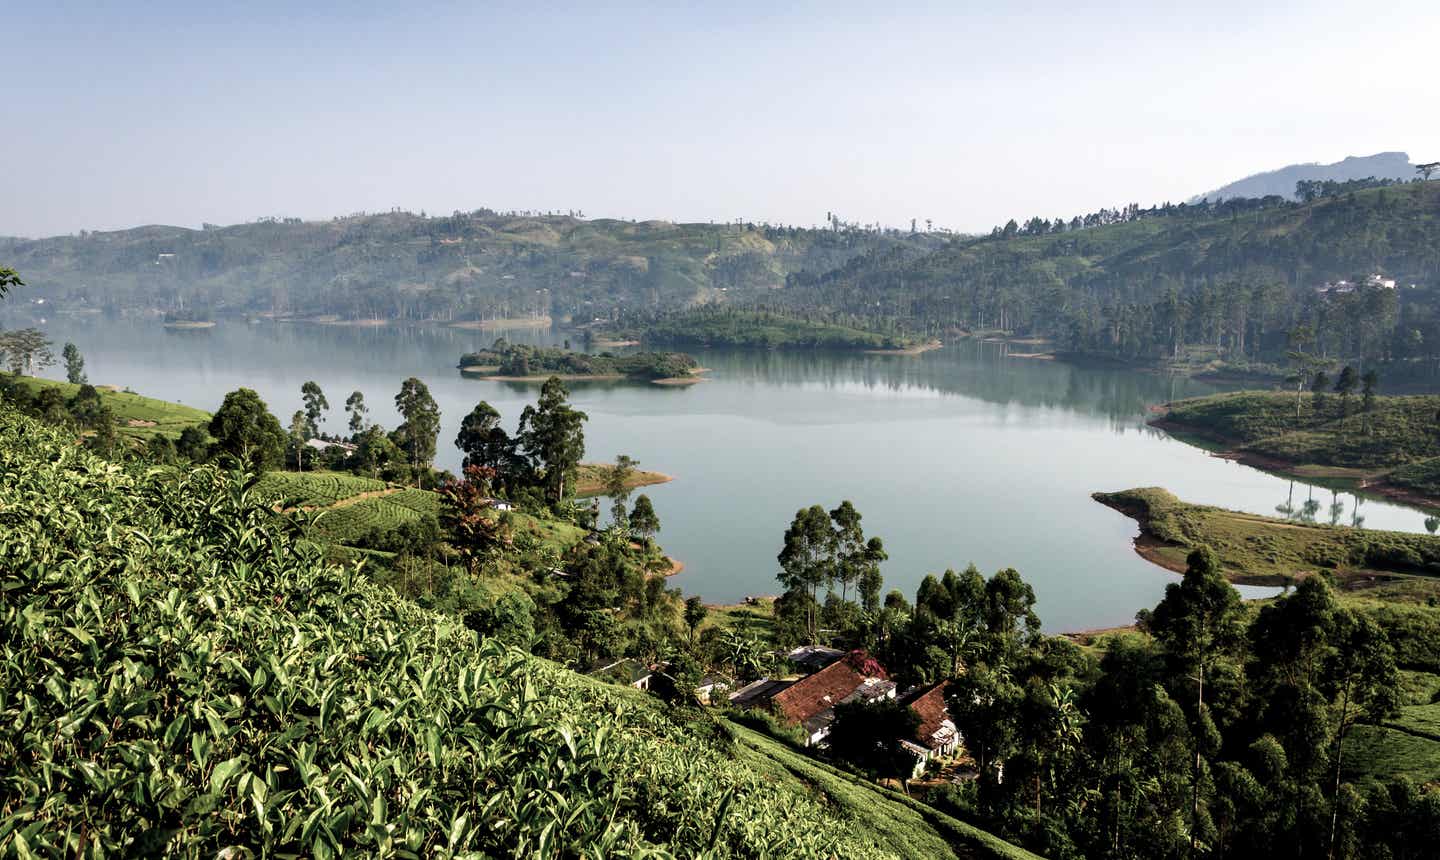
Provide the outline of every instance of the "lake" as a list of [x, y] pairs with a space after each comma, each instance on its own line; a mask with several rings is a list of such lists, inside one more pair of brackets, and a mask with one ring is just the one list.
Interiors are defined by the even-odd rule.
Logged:
[[[890, 556], [884, 567], [887, 588], [900, 587], [910, 599], [922, 576], [974, 563], [985, 573], [1013, 566], [1034, 586], [1044, 627], [1053, 632], [1129, 623], [1137, 609], [1154, 605], [1173, 577], [1133, 553], [1134, 522], [1090, 499], [1092, 491], [1163, 485], [1184, 500], [1273, 515], [1278, 505], [1317, 501], [1322, 521], [1363, 519], [1364, 527], [1424, 531], [1423, 512], [1308, 486], [1209, 455], [1145, 426], [1147, 405], [1219, 390], [1190, 379], [1009, 357], [1004, 344], [964, 341], [917, 356], [708, 351], [696, 353], [711, 380], [689, 387], [602, 383], [571, 383], [572, 401], [588, 414], [586, 460], [606, 461], [623, 452], [678, 480], [641, 490], [652, 498], [663, 525], [658, 540], [687, 567], [671, 584], [713, 602], [735, 602], [747, 595], [774, 593], [783, 532], [798, 508], [818, 503], [829, 509], [849, 498], [862, 513], [867, 534], [882, 536]], [[300, 404], [300, 385], [311, 378], [321, 385], [333, 407], [323, 430], [344, 429], [343, 403], [351, 390], [363, 390], [374, 420], [395, 427], [394, 394], [409, 375], [424, 379], [444, 413], [437, 465], [458, 471], [460, 455], [452, 443], [461, 417], [482, 399], [499, 409], [510, 429], [539, 386], [466, 379], [454, 368], [460, 354], [491, 343], [498, 333], [427, 327], [352, 328], [303, 324], [223, 322], [208, 331], [170, 331], [151, 321], [62, 318], [43, 326], [58, 345], [73, 340], [83, 352], [90, 380], [213, 410], [228, 391], [245, 385], [258, 391], [284, 425]], [[559, 343], [563, 332], [505, 331], [520, 342]]]

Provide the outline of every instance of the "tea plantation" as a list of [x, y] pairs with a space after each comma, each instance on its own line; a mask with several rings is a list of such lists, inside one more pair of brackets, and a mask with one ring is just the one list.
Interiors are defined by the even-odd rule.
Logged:
[[0, 857], [170, 856], [200, 857], [299, 856], [648, 856], [885, 857], [905, 851], [879, 838], [855, 816], [825, 805], [801, 781], [756, 773], [730, 737], [697, 711], [668, 711], [657, 701], [608, 687], [475, 635], [448, 617], [427, 612], [368, 580], [361, 569], [329, 567], [260, 494], [211, 467], [185, 474], [125, 467], [97, 459], [55, 431], [0, 406], [0, 810]]

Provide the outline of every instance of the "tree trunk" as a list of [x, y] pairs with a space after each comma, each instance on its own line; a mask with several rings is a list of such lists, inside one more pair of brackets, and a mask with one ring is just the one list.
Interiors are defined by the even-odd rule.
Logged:
[[[1192, 817], [1190, 839], [1192, 856], [1197, 849], [1199, 779], [1201, 767], [1201, 757], [1200, 740], [1197, 732], [1195, 740], [1195, 752], [1194, 767], [1192, 775]], [[1196, 719], [1198, 723], [1203, 710], [1204, 665], [1202, 659], [1199, 664]]]
[[1348, 714], [1348, 702], [1350, 685], [1347, 680], [1342, 693], [1342, 712], [1337, 731], [1336, 754], [1334, 786], [1332, 797], [1332, 817], [1329, 841], [1328, 857], [1333, 860], [1335, 853], [1335, 845], [1338, 822], [1338, 793], [1340, 785], [1343, 744], [1346, 728], [1346, 721]]

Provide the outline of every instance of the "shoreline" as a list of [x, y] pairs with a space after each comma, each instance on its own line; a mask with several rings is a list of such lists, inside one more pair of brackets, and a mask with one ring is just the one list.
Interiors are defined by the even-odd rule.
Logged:
[[[643, 487], [663, 485], [675, 481], [675, 476], [666, 473], [650, 470], [636, 470], [626, 484], [626, 489], [633, 490]], [[577, 480], [574, 494], [578, 498], [595, 498], [605, 495], [605, 488], [602, 480], [594, 483]], [[611, 468], [610, 464], [598, 463], [582, 463], [581, 466], [601, 470]]]
[[1235, 441], [1207, 429], [1170, 420], [1168, 410], [1163, 406], [1150, 407], [1159, 416], [1146, 423], [1150, 426], [1162, 430], [1178, 441], [1188, 444], [1181, 434], [1206, 440], [1224, 447], [1221, 451], [1208, 452], [1213, 456], [1231, 461], [1283, 477], [1308, 481], [1329, 480], [1354, 481], [1355, 492], [1433, 512], [1440, 511], [1440, 499], [1388, 483], [1382, 478], [1389, 470], [1370, 470], [1348, 467], [1305, 464], [1243, 450], [1235, 446]]
[[447, 323], [445, 327], [467, 330], [480, 330], [484, 331], [506, 329], [539, 328], [549, 328], [553, 322], [552, 317], [547, 316], [458, 321]]
[[868, 349], [862, 350], [862, 354], [875, 355], [917, 355], [943, 347], [943, 342], [937, 339], [912, 347], [888, 349]]
[[163, 327], [168, 329], [187, 330], [195, 330], [214, 328], [218, 324], [213, 321], [172, 321], [162, 323]]

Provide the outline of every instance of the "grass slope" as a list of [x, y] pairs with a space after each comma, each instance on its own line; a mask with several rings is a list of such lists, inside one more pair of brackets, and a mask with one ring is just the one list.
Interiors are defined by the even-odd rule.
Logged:
[[95, 458], [53, 430], [0, 406], [0, 550], [6, 636], [1, 638], [0, 789], [0, 854], [25, 856], [354, 854], [399, 856], [664, 856], [907, 857], [859, 817], [834, 809], [799, 780], [757, 772], [754, 756], [719, 732], [701, 732], [654, 700], [617, 690], [477, 637], [451, 618], [426, 612], [350, 570], [326, 566], [263, 501], [209, 467], [178, 476], [157, 470], [135, 472]]
[[739, 724], [728, 722], [727, 727], [742, 750], [742, 757], [759, 773], [777, 781], [799, 780], [823, 796], [829, 808], [873, 834], [879, 842], [904, 857], [929, 858], [1005, 858], [1009, 860], [1030, 860], [1037, 856], [902, 794], [847, 773], [790, 748], [778, 741]]
[[1273, 461], [1300, 474], [1354, 478], [1361, 482], [1389, 484], [1440, 500], [1440, 441], [1434, 416], [1440, 412], [1440, 396], [1425, 395], [1376, 397], [1372, 414], [1361, 414], [1359, 397], [1352, 397], [1346, 409], [1336, 395], [1328, 395], [1325, 406], [1318, 411], [1310, 394], [1297, 399], [1294, 393], [1245, 391], [1171, 402], [1160, 426], [1202, 434], [1234, 449], [1244, 460], [1246, 456]]
[[[197, 425], [207, 425], [211, 418], [211, 413], [200, 409], [110, 388], [97, 386], [102, 402], [112, 410], [119, 422], [118, 432], [122, 435], [144, 440], [156, 435], [163, 435], [176, 439], [185, 428]], [[31, 389], [32, 395], [48, 388], [58, 389], [68, 401], [81, 386], [65, 382], [35, 377], [16, 377], [17, 382]]]
[[1143, 554], [1173, 569], [1182, 569], [1189, 550], [1204, 544], [1215, 550], [1233, 581], [1260, 584], [1283, 584], [1291, 577], [1325, 569], [1341, 574], [1363, 575], [1373, 571], [1406, 576], [1440, 577], [1440, 538], [1427, 535], [1362, 529], [1273, 518], [1186, 503], [1162, 488], [1141, 488], [1112, 493], [1096, 493], [1093, 498], [1138, 520], [1148, 542], [1139, 546]]

